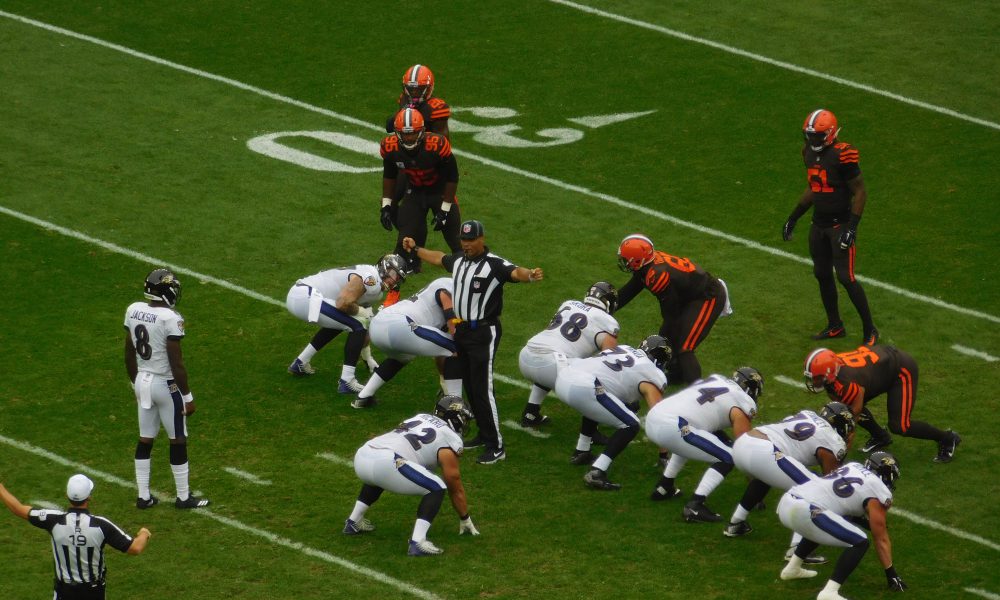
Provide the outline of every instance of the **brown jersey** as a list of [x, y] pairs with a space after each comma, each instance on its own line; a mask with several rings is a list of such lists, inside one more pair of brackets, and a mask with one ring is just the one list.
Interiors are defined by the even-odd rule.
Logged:
[[828, 227], [849, 222], [852, 193], [848, 185], [849, 181], [861, 175], [858, 150], [849, 143], [838, 142], [816, 153], [807, 143], [803, 148], [802, 153], [807, 173], [807, 179], [812, 195], [814, 209], [813, 216], [813, 223], [822, 227]]
[[[627, 283], [619, 297], [627, 295], [629, 301], [634, 295], [631, 289], [626, 293], [626, 288], [646, 287], [662, 304], [679, 305], [692, 301], [707, 298], [709, 291], [709, 285], [713, 279], [710, 274], [688, 259], [671, 255], [657, 250], [651, 262], [634, 272], [632, 280]], [[624, 304], [620, 301], [620, 306]]]
[[[401, 93], [398, 99], [398, 104], [400, 109], [409, 107], [418, 110], [424, 119], [426, 126], [429, 131], [438, 131], [441, 122], [449, 120], [451, 114], [450, 107], [445, 101], [439, 98], [432, 97], [425, 101], [415, 105], [410, 104], [408, 96]], [[387, 133], [393, 133], [393, 116], [387, 122]]]
[[900, 372], [900, 351], [893, 346], [877, 345], [871, 347], [862, 346], [853, 351], [836, 354], [844, 361], [834, 382], [826, 385], [826, 390], [831, 399], [850, 405], [856, 401], [863, 391], [863, 403], [885, 393], [895, 384]]
[[397, 179], [401, 170], [407, 176], [411, 190], [418, 193], [436, 192], [442, 190], [446, 182], [458, 183], [457, 165], [447, 138], [439, 134], [427, 132], [418, 147], [411, 151], [402, 148], [397, 137], [393, 135], [385, 137], [380, 144], [380, 153], [383, 159], [383, 179]]

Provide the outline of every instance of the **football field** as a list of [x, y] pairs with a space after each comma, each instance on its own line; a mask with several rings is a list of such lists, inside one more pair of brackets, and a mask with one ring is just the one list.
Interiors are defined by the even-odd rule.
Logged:
[[[857, 145], [869, 197], [858, 233], [858, 271], [883, 340], [915, 356], [922, 375], [913, 417], [963, 435], [954, 463], [933, 464], [934, 443], [897, 437], [891, 448], [903, 470], [888, 519], [896, 568], [916, 598], [1000, 598], [1000, 488], [990, 466], [999, 454], [996, 381], [1000, 378], [1000, 222], [995, 205], [1000, 187], [1000, 15], [987, 3], [877, 2], [843, 7], [798, 3], [655, 2], [650, 0], [565, 2], [181, 3], [0, 1], [0, 412], [0, 480], [26, 504], [63, 506], [66, 477], [84, 471], [96, 482], [93, 508], [133, 533], [144, 525], [154, 533], [147, 552], [136, 559], [109, 551], [109, 598], [560, 598], [813, 598], [833, 571], [831, 561], [814, 580], [780, 581], [788, 533], [774, 514], [779, 495], [772, 491], [765, 511], [751, 513], [752, 535], [729, 540], [720, 525], [683, 523], [680, 500], [653, 503], [648, 497], [658, 478], [655, 447], [641, 436], [616, 459], [609, 476], [624, 489], [606, 494], [583, 487], [583, 468], [569, 464], [580, 416], [550, 395], [543, 408], [553, 422], [539, 433], [516, 426], [528, 392], [517, 366], [517, 352], [567, 298], [580, 298], [597, 279], [625, 284], [614, 255], [622, 236], [642, 231], [664, 251], [691, 259], [728, 283], [735, 314], [719, 321], [697, 353], [706, 374], [753, 364], [766, 378], [759, 424], [824, 404], [802, 386], [802, 364], [825, 321], [806, 245], [808, 223], [801, 221], [792, 242], [781, 241], [781, 226], [804, 188], [801, 123], [818, 106], [833, 110], [843, 126], [841, 139]], [[438, 381], [431, 361], [419, 358], [379, 391], [379, 406], [360, 412], [336, 391], [344, 338], [317, 354], [313, 378], [294, 379], [285, 369], [315, 331], [285, 310], [285, 294], [296, 279], [329, 267], [376, 261], [396, 240], [377, 222], [382, 179], [378, 148], [405, 69], [416, 62], [434, 69], [437, 95], [450, 103], [462, 216], [483, 221], [491, 249], [519, 265], [545, 269], [543, 283], [507, 286], [495, 389], [509, 458], [493, 467], [462, 457], [463, 480], [480, 537], [458, 536], [458, 519], [446, 501], [428, 536], [445, 554], [422, 560], [405, 556], [418, 499], [386, 494], [367, 514], [379, 529], [360, 538], [340, 534], [360, 485], [349, 462], [358, 446], [414, 414], [432, 410]], [[157, 265], [173, 268], [183, 283], [184, 355], [199, 410], [189, 421], [192, 488], [213, 500], [207, 511], [135, 510], [133, 459], [137, 430], [134, 399], [122, 362], [124, 309], [142, 296], [142, 280]], [[47, 535], [6, 513], [0, 519], [0, 598], [48, 598], [52, 571]], [[660, 325], [657, 303], [645, 292], [618, 313], [622, 342], [635, 345]], [[887, 598], [884, 574], [872, 549], [841, 591], [848, 598]], [[744, 491], [746, 478], [734, 471], [707, 501], [726, 520]], [[154, 447], [152, 485], [163, 500], [174, 495], [164, 435]], [[849, 336], [829, 345], [844, 352], [861, 342], [861, 324], [842, 288], [839, 297]], [[688, 495], [706, 465], [689, 462], [676, 483]], [[444, 273], [431, 267], [405, 282], [404, 296]], [[885, 400], [868, 405], [884, 421]], [[427, 246], [446, 248], [432, 231]]]

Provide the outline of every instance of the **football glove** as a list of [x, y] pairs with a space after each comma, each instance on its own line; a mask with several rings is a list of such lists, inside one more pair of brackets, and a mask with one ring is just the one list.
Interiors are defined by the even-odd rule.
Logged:
[[380, 220], [382, 227], [388, 231], [392, 231], [393, 227], [391, 212], [391, 206], [383, 206], [380, 211]]
[[450, 214], [450, 210], [439, 209], [436, 213], [434, 218], [434, 222], [433, 231], [441, 231], [447, 226], [448, 220]]
[[888, 588], [892, 591], [905, 591], [908, 587], [902, 579], [897, 574], [893, 566], [891, 566], [885, 570], [888, 584]]
[[791, 241], [793, 235], [793, 231], [796, 225], [796, 219], [788, 219], [785, 223], [783, 227], [782, 233], [782, 237], [784, 241]]
[[855, 242], [856, 234], [856, 230], [849, 226], [840, 234], [839, 243], [841, 250], [848, 250]]
[[474, 536], [480, 535], [480, 533], [471, 520], [471, 516], [467, 515], [464, 519], [460, 519], [460, 524], [459, 535], [462, 535], [468, 533]]

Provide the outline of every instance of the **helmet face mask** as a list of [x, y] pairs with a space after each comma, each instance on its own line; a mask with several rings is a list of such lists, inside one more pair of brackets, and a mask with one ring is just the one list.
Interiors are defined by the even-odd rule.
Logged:
[[[732, 380], [753, 400], [755, 405], [759, 405], [759, 397], [762, 395], [764, 387], [764, 379], [762, 375], [756, 368], [745, 366], [737, 369], [732, 376]], [[756, 413], [750, 417], [755, 416]]]
[[473, 415], [461, 397], [452, 395], [444, 395], [436, 404], [434, 414], [447, 422], [452, 429], [461, 436], [465, 435], [468, 424], [472, 419]]
[[807, 389], [815, 394], [824, 390], [826, 385], [831, 384], [836, 380], [842, 363], [833, 351], [825, 348], [821, 348], [812, 352], [805, 361], [804, 375]]
[[653, 260], [654, 254], [654, 247], [652, 241], [644, 235], [634, 234], [624, 238], [620, 244], [618, 251], [618, 264], [620, 269], [625, 272], [632, 272], [636, 271]]
[[878, 475], [890, 490], [894, 490], [897, 481], [900, 476], [900, 471], [897, 460], [891, 453], [883, 451], [878, 451], [873, 453], [865, 460], [864, 467], [870, 471]]
[[856, 427], [853, 414], [850, 408], [845, 404], [841, 402], [828, 402], [820, 411], [819, 416], [828, 422], [837, 432], [846, 443]]
[[610, 282], [600, 281], [593, 284], [588, 291], [583, 301], [584, 303], [601, 309], [609, 314], [613, 314], [617, 310], [618, 302], [618, 295], [617, 290]]
[[411, 106], [416, 106], [432, 97], [434, 85], [434, 76], [431, 70], [425, 66], [417, 64], [409, 68], [404, 74], [402, 80], [403, 93], [407, 98]]
[[424, 119], [420, 112], [412, 108], [404, 108], [397, 113], [394, 119], [394, 133], [400, 144], [404, 149], [412, 151], [418, 147], [425, 134], [425, 130]]
[[638, 347], [659, 369], [665, 370], [669, 364], [672, 358], [672, 351], [666, 339], [661, 336], [653, 334], [649, 336], [642, 341]]
[[405, 260], [397, 254], [387, 254], [382, 257], [375, 266], [382, 281], [382, 286], [385, 291], [398, 288], [405, 279], [407, 273]]
[[181, 295], [181, 284], [173, 272], [165, 268], [158, 268], [150, 272], [146, 278], [144, 286], [144, 295], [148, 300], [156, 302], [163, 302], [169, 307], [174, 307], [179, 302]]
[[805, 141], [814, 152], [821, 152], [835, 142], [840, 130], [835, 115], [830, 111], [823, 109], [817, 109], [808, 115], [803, 125], [803, 134]]

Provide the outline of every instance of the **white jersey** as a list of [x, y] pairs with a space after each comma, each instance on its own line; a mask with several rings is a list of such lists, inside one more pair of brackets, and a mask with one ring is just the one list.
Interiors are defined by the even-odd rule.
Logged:
[[174, 309], [163, 306], [152, 306], [140, 300], [131, 304], [125, 312], [124, 326], [131, 337], [135, 350], [139, 372], [147, 372], [168, 379], [173, 379], [166, 348], [168, 339], [180, 340], [185, 335], [183, 317]]
[[357, 304], [367, 307], [380, 301], [382, 297], [382, 282], [376, 267], [372, 265], [356, 265], [323, 271], [303, 278], [297, 281], [319, 291], [323, 297], [331, 302], [335, 302], [341, 291], [346, 286], [351, 275], [357, 275], [361, 277], [365, 290], [362, 296], [357, 300]]
[[794, 458], [806, 466], [812, 466], [820, 464], [815, 454], [820, 447], [830, 451], [840, 462], [845, 457], [847, 451], [845, 442], [837, 432], [828, 422], [813, 411], [806, 410], [785, 418], [781, 423], [757, 426], [756, 429], [767, 435], [770, 441], [783, 453]]
[[614, 348], [607, 349], [592, 357], [572, 359], [567, 369], [571, 371], [582, 371], [599, 380], [606, 390], [626, 404], [638, 402], [644, 397], [639, 389], [641, 383], [648, 382], [662, 391], [667, 382], [665, 373], [651, 361], [643, 351], [626, 345], [620, 345]]
[[396, 314], [408, 317], [418, 324], [439, 329], [445, 329], [446, 321], [443, 310], [437, 300], [438, 291], [445, 290], [449, 295], [453, 295], [453, 279], [449, 277], [441, 277], [433, 281], [415, 294], [381, 310], [378, 315], [389, 314]]
[[867, 499], [873, 498], [887, 507], [892, 504], [892, 493], [877, 474], [870, 471], [859, 463], [853, 462], [840, 467], [824, 477], [814, 479], [789, 489], [787, 494], [795, 496], [842, 516], [863, 516], [865, 512], [864, 504]]
[[718, 374], [714, 374], [706, 378], [696, 381], [688, 387], [662, 400], [653, 407], [647, 416], [647, 420], [659, 414], [679, 416], [688, 421], [691, 426], [710, 432], [731, 427], [730, 412], [732, 408], [740, 408], [751, 420], [756, 414], [756, 403], [733, 380]]
[[417, 463], [426, 468], [432, 468], [438, 465], [437, 455], [439, 450], [448, 447], [460, 455], [464, 448], [462, 438], [445, 421], [436, 416], [428, 414], [417, 414], [400, 424], [396, 429], [370, 440], [366, 445], [372, 448], [391, 450], [407, 460]]
[[576, 300], [568, 300], [562, 303], [546, 329], [536, 334], [528, 340], [526, 347], [537, 350], [545, 350], [562, 353], [570, 358], [579, 358], [591, 356], [601, 348], [597, 340], [598, 334], [605, 333], [617, 338], [620, 329], [619, 324], [614, 317], [602, 309]]

